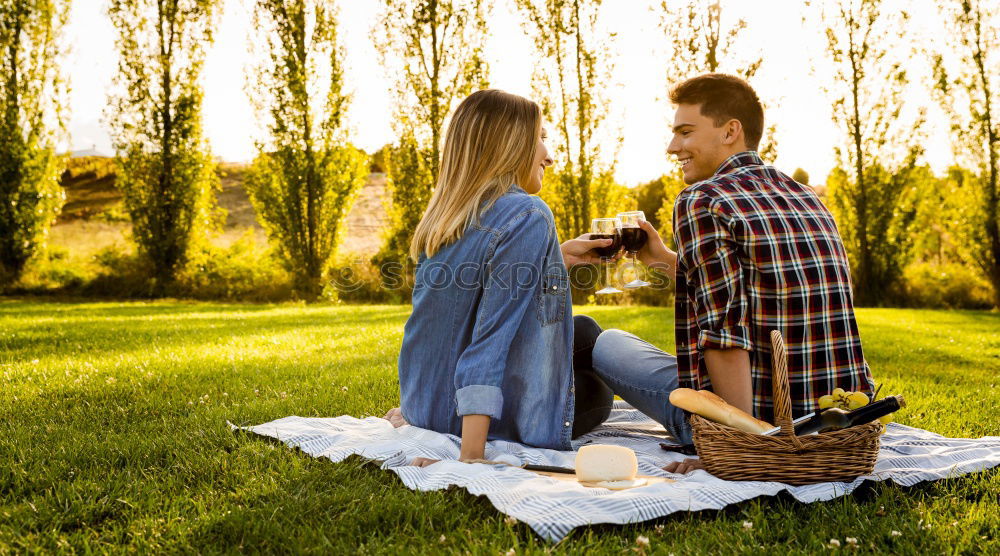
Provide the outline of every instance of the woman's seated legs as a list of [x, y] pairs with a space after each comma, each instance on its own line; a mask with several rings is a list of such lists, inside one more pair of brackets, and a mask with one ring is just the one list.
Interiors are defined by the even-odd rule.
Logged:
[[595, 342], [592, 355], [594, 371], [615, 393], [631, 405], [661, 424], [682, 444], [691, 444], [691, 432], [683, 411], [669, 403], [669, 394], [678, 387], [678, 379], [676, 357], [665, 352], [629, 333], [613, 329], [603, 332]]
[[592, 353], [596, 341], [603, 331], [593, 318], [578, 314], [574, 319], [574, 353], [573, 358], [574, 374], [575, 412], [572, 437], [576, 438], [590, 431], [607, 419], [611, 412], [614, 393], [593, 370]]

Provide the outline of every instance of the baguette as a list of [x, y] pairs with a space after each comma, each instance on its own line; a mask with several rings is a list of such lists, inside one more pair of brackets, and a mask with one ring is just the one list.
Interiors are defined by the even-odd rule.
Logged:
[[720, 397], [711, 392], [703, 390], [699, 391], [687, 388], [676, 388], [669, 396], [670, 403], [677, 407], [718, 423], [725, 425], [753, 434], [761, 434], [775, 427], [764, 421], [756, 419], [751, 415], [727, 403]]

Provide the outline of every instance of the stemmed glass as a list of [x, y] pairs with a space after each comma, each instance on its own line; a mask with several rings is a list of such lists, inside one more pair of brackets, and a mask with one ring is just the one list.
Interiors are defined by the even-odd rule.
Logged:
[[611, 261], [621, 248], [621, 236], [620, 234], [621, 222], [618, 218], [596, 218], [592, 220], [590, 239], [612, 239], [613, 241], [611, 245], [604, 247], [594, 248], [594, 250], [601, 258], [604, 269], [604, 288], [594, 293], [603, 294], [622, 293], [622, 291], [610, 285], [608, 273], [608, 263]]
[[640, 279], [638, 275], [638, 266], [636, 260], [637, 254], [647, 242], [647, 233], [641, 228], [639, 222], [645, 220], [644, 211], [637, 210], [619, 213], [617, 217], [621, 222], [621, 230], [622, 246], [631, 258], [631, 264], [633, 269], [636, 273], [634, 280], [624, 285], [624, 287], [630, 289], [642, 287], [651, 285], [650, 283]]

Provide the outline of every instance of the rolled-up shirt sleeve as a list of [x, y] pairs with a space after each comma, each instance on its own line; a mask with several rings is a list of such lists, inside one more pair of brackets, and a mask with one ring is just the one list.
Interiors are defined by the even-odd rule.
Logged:
[[701, 352], [707, 349], [753, 349], [749, 326], [749, 305], [744, 283], [744, 271], [740, 263], [737, 249], [718, 207], [702, 192], [682, 192], [675, 205], [674, 226], [679, 249], [679, 268], [683, 269], [695, 305], [694, 310], [699, 328], [697, 347]]
[[459, 357], [455, 373], [457, 415], [482, 414], [498, 420], [502, 414], [503, 399], [501, 387], [503, 382], [508, 352], [522, 321], [534, 305], [536, 293], [539, 289], [545, 257], [555, 230], [551, 220], [540, 209], [532, 208], [517, 216], [500, 234], [485, 271], [485, 286], [478, 308], [471, 341]]

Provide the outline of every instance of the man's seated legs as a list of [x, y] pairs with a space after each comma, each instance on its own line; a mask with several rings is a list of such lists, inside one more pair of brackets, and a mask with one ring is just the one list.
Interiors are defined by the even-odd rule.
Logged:
[[611, 329], [603, 332], [598, 338], [592, 353], [593, 367], [598, 376], [619, 396], [631, 405], [661, 424], [682, 444], [692, 443], [690, 427], [685, 420], [684, 412], [669, 403], [669, 394], [678, 387], [678, 378], [676, 357], [665, 352], [629, 333], [619, 330]]

